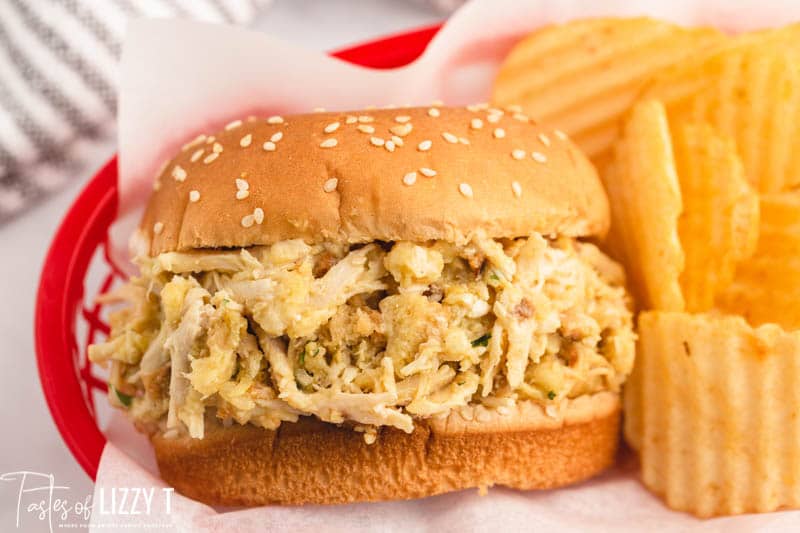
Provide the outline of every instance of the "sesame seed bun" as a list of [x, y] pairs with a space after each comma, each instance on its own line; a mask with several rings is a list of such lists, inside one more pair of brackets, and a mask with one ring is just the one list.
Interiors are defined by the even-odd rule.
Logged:
[[278, 431], [269, 431], [249, 425], [224, 427], [209, 417], [205, 439], [200, 440], [183, 437], [170, 439], [157, 435], [152, 438], [162, 478], [182, 494], [211, 505], [325, 504], [417, 498], [463, 489], [496, 485], [525, 490], [553, 488], [584, 480], [612, 465], [617, 449], [620, 406], [619, 396], [605, 392], [568, 401], [561, 416], [550, 417], [535, 403], [521, 402], [507, 414], [467, 407], [444, 418], [416, 421], [414, 433], [407, 434], [393, 428], [382, 428], [374, 444], [366, 444], [361, 434], [307, 417], [296, 423], [283, 423]]
[[444, 240], [463, 243], [477, 230], [492, 238], [527, 236], [534, 232], [579, 237], [604, 234], [610, 222], [606, 195], [591, 163], [563, 133], [508, 110], [501, 115], [483, 106], [464, 108], [403, 108], [251, 119], [233, 122], [219, 133], [190, 142], [161, 172], [140, 227], [152, 254], [201, 248], [252, 246], [296, 238], [316, 243], [323, 240], [344, 242]]

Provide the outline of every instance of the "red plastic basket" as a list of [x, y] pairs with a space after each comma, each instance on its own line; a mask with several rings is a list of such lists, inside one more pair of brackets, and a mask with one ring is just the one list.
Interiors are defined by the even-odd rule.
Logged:
[[[100, 377], [86, 358], [86, 346], [108, 335], [108, 326], [102, 318], [102, 306], [94, 302], [95, 296], [109, 290], [114, 283], [124, 279], [124, 274], [114, 266], [108, 254], [108, 228], [115, 219], [117, 208], [117, 162], [115, 156], [92, 178], [70, 208], [57, 231], [43, 266], [37, 297], [35, 319], [35, 339], [40, 380], [51, 414], [64, 440], [76, 459], [90, 477], [95, 478], [100, 458], [106, 439], [98, 427], [94, 393], [107, 391], [105, 379]], [[380, 39], [332, 53], [336, 57], [363, 66], [375, 68], [394, 68], [410, 62], [420, 55], [441, 25], [436, 25]], [[86, 287], [90, 269], [99, 275], [101, 281], [96, 292]]]

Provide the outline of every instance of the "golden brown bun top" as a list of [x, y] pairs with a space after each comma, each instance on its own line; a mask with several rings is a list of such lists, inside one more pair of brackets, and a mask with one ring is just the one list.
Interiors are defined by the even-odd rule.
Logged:
[[483, 106], [407, 108], [312, 114], [236, 121], [217, 134], [192, 141], [162, 170], [141, 224], [146, 239], [151, 240], [150, 253], [217, 247], [245, 247], [301, 237], [308, 242], [331, 241], [357, 242], [438, 239], [462, 243], [479, 231], [492, 238], [513, 238], [538, 233], [578, 237], [604, 234], [609, 224], [608, 200], [592, 164], [564, 134], [507, 109], [502, 115]]

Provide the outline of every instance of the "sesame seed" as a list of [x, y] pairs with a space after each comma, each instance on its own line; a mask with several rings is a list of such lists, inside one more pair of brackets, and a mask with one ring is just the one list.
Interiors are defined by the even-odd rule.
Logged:
[[320, 148], [330, 148], [335, 147], [338, 143], [337, 139], [335, 138], [329, 138], [320, 143]]
[[337, 189], [338, 183], [338, 179], [336, 178], [331, 178], [327, 180], [326, 180], [323, 186], [323, 190], [328, 193], [332, 192]]
[[397, 105], [392, 103], [390, 103], [383, 106], [384, 109], [393, 109], [397, 108]]
[[357, 122], [358, 121], [357, 117], [352, 115], [348, 115], [347, 117], [346, 115], [345, 123], [348, 124], [353, 124]]
[[515, 113], [511, 116], [513, 116], [513, 118], [519, 121], [528, 122], [530, 118], [526, 115], [522, 113]]
[[466, 109], [471, 112], [476, 112], [480, 111], [480, 109], [477, 104], [471, 104], [466, 106]]
[[539, 133], [538, 138], [542, 143], [544, 146], [548, 147], [552, 144], [548, 136], [544, 133]]
[[249, 191], [244, 189], [241, 189], [237, 191], [235, 196], [237, 200], [242, 200], [246, 199], [249, 195]]
[[197, 149], [192, 155], [189, 160], [192, 162], [196, 162], [203, 155], [204, 151], [204, 149], [200, 148], [202, 149]]
[[444, 132], [443, 131], [442, 136], [447, 142], [454, 144], [458, 142], [458, 137], [448, 132]]
[[420, 151], [428, 151], [431, 147], [432, 145], [432, 141], [428, 140], [423, 140], [418, 144], [417, 149]]
[[170, 163], [169, 159], [162, 162], [162, 163], [155, 174], [156, 178], [160, 177], [166, 170]]
[[496, 128], [493, 133], [493, 134], [496, 139], [500, 139], [505, 138], [506, 133], [504, 129], [502, 128]]
[[241, 225], [246, 228], [252, 227], [255, 221], [253, 214], [249, 214], [249, 215], [244, 216], [241, 221]]
[[168, 158], [167, 160], [162, 162], [158, 167], [158, 169], [156, 172], [155, 178], [157, 179], [165, 172], [166, 172], [170, 162]]
[[327, 110], [323, 107], [316, 107], [314, 108], [313, 108], [312, 112], [319, 113], [324, 112]]
[[370, 123], [374, 121], [374, 117], [370, 116], [363, 115], [358, 117], [358, 122], [363, 123]]
[[404, 176], [402, 181], [406, 186], [410, 186], [414, 184], [417, 180], [417, 176], [416, 172], [409, 172]]
[[196, 138], [189, 142], [183, 145], [182, 150], [183, 151], [185, 151], [194, 146], [201, 143], [206, 139], [206, 135], [205, 134], [201, 134], [196, 137]]
[[337, 130], [340, 126], [340, 122], [333, 122], [324, 127], [324, 132], [327, 133], [332, 133]]
[[489, 104], [486, 102], [479, 102], [481, 103], [477, 103], [476, 106], [479, 110], [485, 110], [489, 108]]
[[179, 182], [183, 182], [187, 177], [187, 173], [180, 165], [176, 165], [173, 169], [171, 174], [174, 179]]
[[517, 104], [514, 104], [506, 106], [506, 110], [513, 113], [518, 113], [522, 112], [522, 107]]
[[393, 141], [389, 140], [390, 141], [386, 141], [384, 145], [385, 149], [390, 152], [394, 152], [395, 150], [395, 144]]
[[440, 107], [444, 105], [443, 101], [437, 99], [432, 102], [431, 105], [435, 107]]
[[264, 218], [264, 212], [262, 208], [258, 207], [254, 209], [253, 215], [254, 219], [257, 224], [261, 224], [263, 222]]
[[399, 136], [403, 136], [407, 135], [412, 131], [413, 127], [411, 123], [407, 123], [390, 128], [391, 132]]
[[547, 159], [546, 155], [540, 152], [533, 151], [531, 155], [534, 160], [540, 163], [546, 163]]
[[224, 128], [227, 131], [234, 129], [242, 125], [242, 121], [240, 120], [234, 120], [226, 125]]
[[402, 124], [407, 123], [411, 118], [411, 117], [406, 115], [403, 115], [395, 117], [395, 121]]
[[489, 114], [487, 117], [487, 121], [490, 123], [497, 123], [501, 120], [502, 116], [503, 115], [497, 114]]
[[219, 154], [220, 153], [214, 152], [213, 152], [207, 156], [203, 159], [203, 163], [208, 164], [212, 162], [218, 158]]
[[161, 222], [155, 222], [153, 226], [153, 230], [154, 234], [158, 235], [162, 233], [164, 228], [164, 224]]
[[427, 177], [432, 177], [436, 176], [437, 172], [435, 170], [425, 167], [423, 167], [419, 169], [420, 173]]
[[459, 190], [462, 195], [468, 198], [472, 198], [473, 196], [473, 192], [472, 188], [469, 184], [465, 183], [460, 183], [459, 186]]
[[433, 117], [435, 118], [442, 114], [441, 113], [439, 110], [434, 107], [428, 109], [428, 115], [429, 117]]
[[200, 193], [196, 190], [192, 190], [189, 194], [189, 198], [190, 202], [195, 202], [199, 201], [200, 197]]
[[385, 142], [382, 138], [375, 137], [371, 137], [370, 139], [370, 143], [375, 146], [382, 146], [386, 143]]
[[393, 141], [396, 146], [403, 146], [404, 144], [404, 142], [402, 138], [395, 135], [396, 136], [392, 136], [391, 140]]
[[522, 194], [522, 189], [520, 183], [516, 181], [513, 181], [511, 185], [512, 190], [515, 197], [519, 198]]
[[516, 149], [511, 152], [511, 156], [515, 159], [517, 160], [521, 160], [525, 158], [526, 154], [524, 150], [520, 149]]
[[216, 142], [213, 145], [212, 149], [214, 153], [219, 153], [223, 152], [223, 147], [220, 143]]
[[216, 141], [216, 137], [212, 135], [206, 138], [206, 144], [211, 144]]
[[358, 130], [364, 133], [371, 134], [375, 132], [375, 128], [373, 126], [364, 124], [359, 124], [357, 127]]
[[266, 141], [262, 146], [263, 150], [268, 151], [274, 151], [276, 150], [276, 146], [274, 142], [270, 141]]
[[276, 143], [280, 141], [283, 137], [283, 133], [281, 132], [276, 132], [271, 136], [270, 141], [273, 141], [271, 142]]
[[471, 128], [476, 129], [481, 129], [483, 126], [483, 122], [481, 119], [477, 118], [473, 118], [470, 122], [470, 124]]
[[561, 140], [567, 140], [568, 138], [567, 134], [562, 131], [558, 129], [557, 128], [554, 132], [555, 136], [559, 138]]
[[463, 137], [459, 137], [458, 140], [461, 144], [468, 145], [470, 144], [469, 140], [467, 138]]
[[252, 142], [252, 134], [247, 134], [240, 139], [240, 146], [245, 148], [250, 146]]
[[284, 119], [280, 116], [276, 115], [275, 116], [271, 116], [267, 119], [267, 123], [272, 124], [280, 124], [284, 123]]
[[239, 178], [235, 178], [235, 182], [237, 189], [242, 190], [248, 190], [249, 188], [249, 184], [246, 180]]

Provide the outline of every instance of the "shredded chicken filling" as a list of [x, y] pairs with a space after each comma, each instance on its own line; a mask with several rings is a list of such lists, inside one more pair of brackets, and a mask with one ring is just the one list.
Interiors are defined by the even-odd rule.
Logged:
[[565, 399], [607, 390], [618, 391], [633, 365], [634, 338], [621, 269], [592, 245], [566, 238], [548, 239], [536, 234], [528, 238], [498, 240], [476, 237], [463, 247], [440, 241], [425, 243], [373, 243], [362, 246], [308, 245], [298, 239], [234, 251], [173, 252], [138, 259], [141, 273], [106, 299], [129, 303], [111, 315], [111, 334], [106, 342], [89, 347], [91, 361], [111, 364], [110, 387], [112, 403], [127, 408], [138, 425], [203, 438], [205, 417], [212, 413], [227, 423], [253, 424], [270, 429], [307, 414], [332, 423], [345, 423], [373, 435], [377, 426], [392, 426], [410, 433], [414, 419], [442, 415], [473, 403], [495, 408], [526, 399], [555, 406]]

